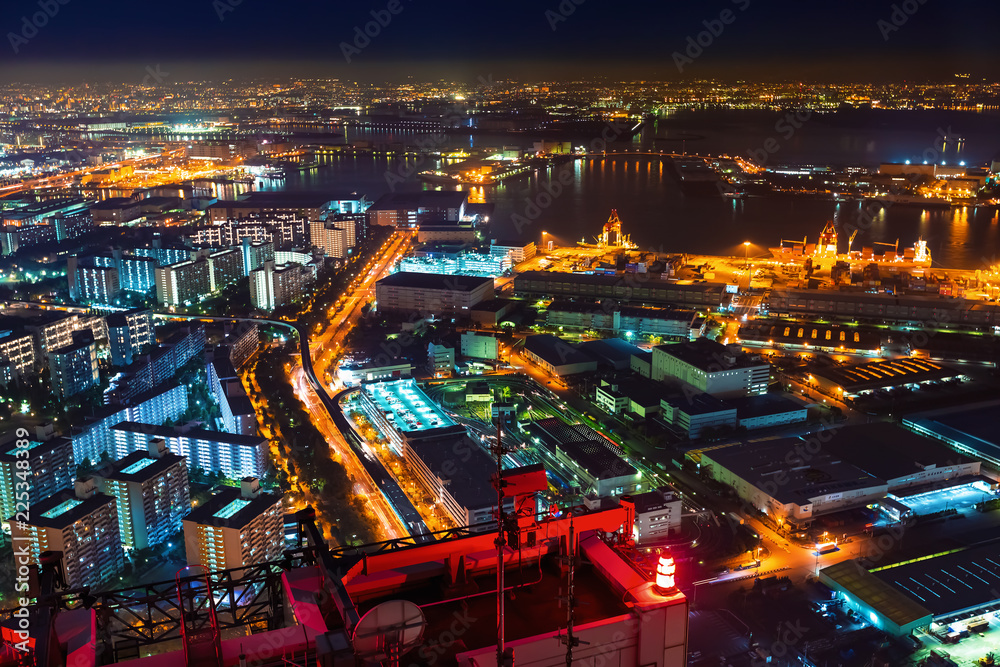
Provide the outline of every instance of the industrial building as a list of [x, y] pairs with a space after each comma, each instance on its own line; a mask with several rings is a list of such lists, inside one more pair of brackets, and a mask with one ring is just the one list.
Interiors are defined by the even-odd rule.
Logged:
[[210, 572], [243, 567], [276, 560], [282, 555], [284, 542], [282, 495], [262, 492], [257, 477], [242, 478], [240, 487], [217, 487], [208, 501], [193, 509], [183, 520], [183, 527], [187, 561], [189, 565], [198, 565]]
[[880, 353], [884, 343], [882, 330], [873, 327], [869, 327], [829, 323], [806, 323], [789, 320], [755, 320], [741, 325], [738, 334], [740, 342], [746, 346], [772, 346], [833, 353], [847, 351], [858, 353], [876, 355]]
[[662, 345], [652, 348], [651, 377], [654, 381], [675, 380], [704, 393], [723, 398], [763, 394], [767, 392], [770, 379], [770, 365], [756, 357], [740, 352], [738, 345], [729, 347], [705, 338], [699, 338], [691, 342]]
[[642, 478], [638, 470], [625, 460], [623, 452], [611, 441], [586, 426], [567, 424], [558, 418], [550, 417], [532, 423], [542, 433], [541, 445], [537, 450], [550, 461], [553, 470], [566, 474], [577, 484], [582, 495], [594, 494], [599, 497], [614, 497], [641, 491]]
[[619, 275], [582, 274], [548, 271], [529, 271], [517, 275], [514, 280], [514, 294], [521, 297], [537, 299], [541, 298], [586, 299], [597, 302], [609, 299], [621, 304], [660, 306], [670, 305], [717, 309], [722, 306], [725, 298], [724, 284], [680, 282], [650, 278], [638, 279], [635, 274]]
[[496, 491], [490, 481], [496, 473], [496, 464], [493, 458], [466, 434], [464, 427], [449, 428], [407, 433], [403, 443], [403, 456], [408, 470], [415, 475], [430, 497], [442, 506], [457, 526], [470, 526], [475, 531], [486, 531], [495, 527]]
[[551, 334], [537, 334], [525, 337], [523, 352], [526, 358], [553, 375], [561, 377], [597, 371], [597, 362], [592, 356], [581, 351], [576, 347]]
[[790, 394], [776, 393], [767, 393], [753, 396], [726, 399], [727, 403], [736, 408], [736, 414], [738, 426], [751, 430], [805, 422], [808, 416], [809, 405], [794, 397]]
[[390, 193], [382, 196], [366, 210], [369, 225], [389, 226], [403, 228], [421, 227], [426, 223], [441, 221], [458, 222], [466, 217], [466, 206], [468, 202], [468, 193], [461, 191], [445, 191], [424, 190], [416, 192], [408, 192]]
[[860, 364], [832, 367], [814, 371], [809, 379], [809, 383], [816, 386], [819, 390], [837, 398], [852, 397], [869, 392], [897, 387], [912, 386], [959, 376], [960, 372], [948, 366], [920, 358], [909, 357], [899, 359], [875, 361]]
[[671, 340], [690, 340], [699, 316], [696, 311], [684, 309], [646, 308], [627, 306], [614, 306], [610, 308], [602, 304], [556, 300], [546, 307], [546, 325], [553, 327], [567, 327], [612, 332], [618, 335], [657, 336]]
[[511, 262], [515, 265], [533, 258], [537, 252], [536, 244], [532, 241], [526, 243], [514, 240], [495, 239], [491, 239], [489, 251], [491, 255], [509, 258]]
[[723, 427], [734, 428], [738, 424], [737, 409], [729, 402], [705, 393], [680, 392], [661, 398], [659, 413], [663, 422], [686, 434], [689, 439], [699, 439], [707, 429], [718, 429]]
[[384, 311], [429, 313], [438, 316], [468, 315], [468, 310], [482, 301], [494, 299], [494, 283], [493, 278], [456, 275], [446, 275], [398, 272], [376, 282], [376, 300], [378, 309]]
[[640, 418], [646, 418], [660, 413], [661, 399], [665, 397], [667, 393], [662, 385], [643, 378], [637, 378], [610, 382], [603, 380], [595, 387], [594, 401], [601, 409], [610, 414], [630, 414]]
[[730, 486], [744, 499], [779, 523], [805, 528], [817, 516], [871, 504], [890, 494], [905, 503], [906, 494], [943, 492], [979, 481], [980, 463], [968, 457], [957, 455], [932, 440], [919, 436], [893, 424], [881, 423], [840, 427], [804, 438], [795, 438], [747, 443], [702, 451], [701, 465], [714, 479]]
[[883, 498], [889, 490], [887, 482], [832, 454], [818, 441], [811, 443], [796, 439], [781, 439], [743, 444], [701, 451], [701, 468], [713, 479], [733, 488], [741, 498], [782, 526], [786, 525], [791, 529], [803, 529], [810, 526], [814, 518], [821, 515], [864, 506]]
[[917, 433], [939, 440], [957, 452], [988, 462], [994, 466], [1000, 467], [1000, 433], [996, 430], [997, 415], [1000, 410], [1000, 401], [988, 401], [971, 405], [965, 405], [934, 410], [909, 415], [903, 418], [903, 425]]
[[670, 535], [681, 529], [682, 505], [680, 494], [670, 487], [662, 487], [657, 489], [619, 498], [622, 504], [631, 502], [634, 507], [635, 519], [633, 538], [637, 545], [646, 546], [669, 539]]
[[[404, 439], [412, 433], [430, 430], [454, 430], [458, 425], [423, 392], [411, 378], [399, 380], [367, 382], [362, 385], [361, 402], [367, 415], [396, 448], [398, 454], [402, 454]], [[464, 434], [464, 427], [458, 427], [459, 431]]]
[[495, 360], [499, 359], [499, 347], [497, 339], [494, 335], [478, 333], [474, 331], [463, 331], [460, 336], [460, 353], [462, 357], [477, 359]]
[[102, 467], [94, 476], [100, 492], [115, 498], [121, 539], [125, 549], [142, 549], [159, 544], [181, 531], [183, 518], [191, 509], [190, 491], [187, 466], [184, 458], [169, 451], [163, 439], [152, 439], [146, 452], [137, 451], [117, 461]]
[[32, 563], [38, 564], [42, 553], [49, 551], [60, 552], [65, 580], [70, 589], [88, 586], [98, 588], [103, 586], [122, 570], [124, 559], [115, 499], [98, 491], [93, 478], [76, 481], [73, 490], [62, 491], [37, 502], [29, 507], [26, 520], [11, 521], [11, 536], [15, 544], [26, 544]]
[[337, 374], [340, 381], [347, 387], [356, 386], [361, 383], [382, 380], [408, 378], [412, 375], [413, 366], [409, 361], [393, 360], [386, 362], [376, 361], [352, 362], [345, 363], [338, 367]]
[[996, 585], [1000, 578], [1000, 544], [992, 541], [984, 544], [950, 550], [933, 556], [880, 567], [868, 570], [855, 560], [843, 561], [820, 570], [818, 579], [838, 594], [847, 604], [878, 628], [894, 636], [907, 635], [919, 629], [943, 639], [953, 633], [956, 639], [965, 631], [997, 623], [997, 612], [1000, 608]]
[[910, 323], [921, 326], [928, 322], [937, 322], [957, 325], [1000, 326], [1000, 305], [939, 295], [897, 294], [871, 294], [860, 291], [852, 291], [787, 289], [770, 291], [768, 307], [770, 312], [776, 315], [838, 317], [848, 319], [868, 319], [878, 322]]

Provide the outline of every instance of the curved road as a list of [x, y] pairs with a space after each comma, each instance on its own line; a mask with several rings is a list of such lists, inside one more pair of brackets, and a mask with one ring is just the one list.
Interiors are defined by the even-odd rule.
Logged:
[[361, 446], [361, 441], [350, 426], [339, 405], [339, 398], [355, 390], [344, 390], [332, 399], [316, 376], [312, 362], [309, 344], [308, 331], [297, 323], [263, 318], [249, 318], [219, 317], [165, 313], [153, 313], [159, 317], [170, 319], [181, 319], [211, 321], [249, 321], [285, 327], [298, 337], [302, 367], [305, 376], [331, 420], [365, 471], [371, 479], [377, 492], [381, 492], [399, 520], [419, 542], [433, 540], [426, 525], [418, 512], [396, 481], [379, 462], [370, 459]]

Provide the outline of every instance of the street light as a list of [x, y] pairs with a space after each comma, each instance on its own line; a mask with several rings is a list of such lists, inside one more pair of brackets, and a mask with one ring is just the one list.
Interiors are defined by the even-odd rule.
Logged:
[[743, 244], [745, 248], [745, 263], [747, 267], [749, 269], [748, 252], [749, 248], [751, 244], [750, 241], [745, 241]]

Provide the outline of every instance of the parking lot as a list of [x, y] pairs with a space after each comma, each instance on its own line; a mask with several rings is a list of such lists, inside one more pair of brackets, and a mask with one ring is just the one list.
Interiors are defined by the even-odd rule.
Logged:
[[993, 497], [980, 489], [970, 484], [909, 497], [904, 497], [899, 500], [912, 509], [916, 515], [932, 514], [948, 509], [956, 509], [960, 511], [971, 508], [974, 504]]

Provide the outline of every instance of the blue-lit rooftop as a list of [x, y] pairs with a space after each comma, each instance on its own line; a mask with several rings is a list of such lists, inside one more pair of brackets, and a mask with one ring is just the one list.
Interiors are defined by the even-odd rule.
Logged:
[[216, 512], [213, 516], [222, 519], [228, 519], [250, 504], [250, 501], [245, 499], [240, 498], [232, 501]]
[[65, 513], [82, 504], [82, 500], [75, 498], [71, 498], [46, 511], [41, 514], [42, 517], [52, 519], [60, 516]]
[[411, 432], [451, 426], [455, 424], [417, 385], [411, 378], [395, 381], [373, 383], [364, 385], [364, 391], [370, 396], [392, 425], [401, 432]]
[[150, 458], [143, 458], [121, 470], [121, 474], [131, 475], [136, 473], [155, 463], [158, 459]]

